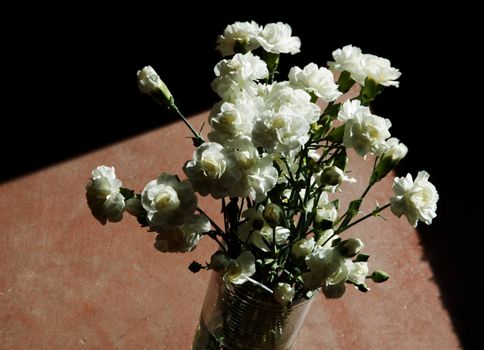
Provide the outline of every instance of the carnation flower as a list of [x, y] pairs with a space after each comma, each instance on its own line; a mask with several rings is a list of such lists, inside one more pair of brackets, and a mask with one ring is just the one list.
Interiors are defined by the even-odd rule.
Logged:
[[429, 175], [426, 171], [420, 171], [414, 182], [410, 173], [405, 177], [395, 177], [393, 185], [393, 191], [395, 196], [390, 199], [391, 203], [391, 211], [398, 217], [405, 215], [409, 223], [416, 228], [418, 221], [422, 221], [429, 225], [436, 216], [436, 207], [439, 196], [434, 185], [428, 181]]
[[154, 245], [156, 249], [162, 252], [188, 252], [195, 249], [201, 237], [201, 234], [209, 231], [211, 226], [208, 218], [204, 215], [193, 215], [186, 218], [182, 225], [174, 226], [165, 225], [157, 230], [158, 234]]
[[164, 225], [179, 225], [183, 224], [185, 219], [193, 213], [197, 205], [197, 199], [194, 193], [190, 182], [186, 180], [181, 182], [173, 175], [166, 173], [162, 173], [157, 179], [149, 182], [144, 188], [141, 194], [141, 202], [143, 207], [147, 213], [146, 217], [151, 226], [156, 227], [161, 227]]
[[386, 148], [386, 139], [390, 137], [390, 133], [388, 129], [391, 127], [391, 122], [387, 119], [372, 114], [367, 107], [360, 106], [359, 101], [351, 102], [344, 102], [343, 108], [338, 117], [340, 120], [345, 122], [344, 139], [344, 145], [349, 148], [353, 148], [360, 156], [364, 157], [369, 153], [377, 155], [381, 154]]
[[323, 67], [319, 68], [315, 63], [310, 63], [302, 69], [295, 67], [291, 68], [289, 75], [289, 80], [292, 86], [296, 88], [300, 88], [312, 93], [326, 102], [330, 102], [336, 100], [342, 93], [338, 90], [338, 86], [334, 82], [334, 77], [332, 72], [326, 68]]
[[125, 205], [124, 198], [119, 191], [122, 184], [120, 180], [116, 178], [114, 167], [108, 167], [103, 165], [98, 167], [92, 171], [92, 178], [86, 186], [86, 196], [88, 204], [94, 217], [99, 220], [102, 224], [106, 224], [107, 221], [116, 222], [121, 220]]
[[234, 50], [238, 44], [242, 50], [250, 51], [259, 47], [260, 45], [257, 38], [262, 29], [256, 22], [252, 21], [250, 22], [236, 22], [226, 27], [222, 35], [219, 36], [217, 40], [217, 45], [216, 49], [219, 50], [222, 56], [228, 56], [236, 53]]
[[262, 31], [257, 37], [257, 40], [262, 47], [263, 47], [265, 51], [277, 54], [284, 53], [289, 53], [294, 54], [299, 52], [300, 50], [301, 43], [299, 38], [291, 36], [292, 34], [292, 30], [290, 26], [281, 22], [276, 23], [271, 23], [266, 25]]

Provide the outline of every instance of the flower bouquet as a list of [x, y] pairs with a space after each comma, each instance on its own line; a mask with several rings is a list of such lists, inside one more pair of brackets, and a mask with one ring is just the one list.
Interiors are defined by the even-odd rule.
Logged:
[[[300, 39], [292, 35], [291, 26], [279, 22], [260, 26], [254, 22], [237, 22], [227, 27], [217, 41], [217, 48], [225, 58], [216, 65], [212, 87], [221, 100], [213, 106], [208, 121], [211, 128], [206, 140], [182, 114], [168, 88], [149, 65], [138, 72], [139, 89], [180, 116], [193, 134], [194, 154], [182, 167], [187, 179], [163, 172], [139, 193], [124, 187], [112, 167], [98, 166], [86, 187], [88, 204], [94, 216], [102, 223], [120, 221], [124, 211], [136, 216], [140, 224], [157, 234], [154, 245], [160, 252], [190, 252], [204, 236], [214, 240], [219, 247], [207, 263], [193, 262], [189, 267], [190, 271], [210, 270], [214, 272], [202, 312], [200, 327], [193, 347], [197, 349], [286, 349], [291, 347], [304, 317], [306, 307], [319, 290], [328, 298], [340, 298], [349, 284], [363, 292], [369, 292], [367, 281], [384, 282], [390, 277], [382, 270], [370, 270], [361, 239], [344, 235], [349, 228], [366, 219], [379, 216], [388, 206], [397, 217], [404, 215], [413, 227], [420, 221], [430, 224], [435, 216], [438, 194], [425, 171], [419, 172], [414, 181], [411, 175], [393, 179], [394, 196], [368, 213], [360, 213], [360, 207], [370, 188], [389, 174], [407, 153], [407, 147], [389, 133], [391, 121], [372, 113], [369, 104], [387, 87], [398, 87], [399, 72], [386, 59], [368, 54], [351, 45], [335, 50], [327, 68], [310, 63], [303, 68], [292, 67], [286, 78], [278, 69], [281, 54], [297, 54], [300, 50]], [[338, 200], [342, 184], [356, 182], [348, 174], [348, 149], [353, 149], [360, 157], [373, 159], [373, 168], [365, 191], [343, 208]], [[223, 220], [220, 226], [197, 205], [197, 193], [202, 196], [211, 196], [220, 202]], [[353, 86], [354, 98], [342, 98]]]

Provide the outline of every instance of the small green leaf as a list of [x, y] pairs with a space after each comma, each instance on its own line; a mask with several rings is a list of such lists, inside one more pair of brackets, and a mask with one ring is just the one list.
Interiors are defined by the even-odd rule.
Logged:
[[348, 158], [346, 153], [346, 149], [344, 149], [340, 151], [340, 152], [335, 158], [333, 164], [335, 166], [344, 171], [345, 171], [347, 166], [349, 162], [349, 158]]
[[363, 105], [367, 106], [372, 101], [383, 91], [384, 87], [383, 85], [379, 84], [372, 79], [368, 78], [365, 81], [364, 85], [361, 90], [360, 95], [359, 97]]
[[351, 74], [347, 71], [343, 71], [340, 76], [338, 80], [338, 90], [343, 93], [344, 93], [348, 92], [355, 82], [351, 77]]
[[327, 137], [328, 140], [335, 143], [342, 143], [343, 141], [344, 132], [345, 128], [345, 125], [342, 125], [332, 130]]

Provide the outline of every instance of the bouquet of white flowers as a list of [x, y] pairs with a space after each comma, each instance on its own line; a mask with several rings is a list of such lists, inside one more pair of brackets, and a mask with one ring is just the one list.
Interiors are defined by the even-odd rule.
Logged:
[[[192, 132], [195, 149], [193, 157], [182, 167], [187, 179], [166, 173], [149, 182], [139, 194], [124, 187], [112, 167], [101, 166], [94, 170], [87, 186], [87, 200], [94, 216], [102, 223], [120, 221], [124, 210], [137, 217], [141, 224], [157, 234], [155, 247], [162, 252], [187, 252], [195, 249], [200, 239], [206, 236], [216, 241], [219, 247], [206, 265], [194, 261], [189, 268], [194, 272], [204, 269], [217, 271], [227, 283], [238, 285], [246, 284], [263, 291], [280, 304], [289, 306], [293, 301], [310, 298], [317, 290], [332, 298], [342, 296], [348, 283], [364, 292], [369, 290], [365, 281], [384, 282], [389, 276], [379, 269], [369, 273], [368, 256], [362, 252], [364, 245], [360, 239], [342, 236], [347, 229], [368, 218], [377, 216], [388, 207], [399, 217], [404, 215], [414, 227], [420, 221], [430, 224], [435, 215], [438, 195], [426, 172], [420, 171], [414, 181], [411, 175], [394, 179], [394, 195], [385, 205], [378, 205], [368, 214], [362, 215], [359, 209], [369, 189], [387, 175], [407, 153], [407, 147], [389, 134], [390, 120], [373, 114], [368, 106], [386, 87], [398, 86], [399, 71], [386, 59], [363, 53], [360, 49], [351, 45], [335, 50], [327, 68], [310, 63], [303, 68], [291, 67], [286, 80], [279, 80], [283, 75], [277, 70], [281, 53], [297, 54], [300, 50], [300, 39], [292, 35], [291, 26], [279, 22], [260, 26], [254, 22], [236, 22], [226, 28], [217, 41], [217, 48], [225, 58], [215, 66], [215, 78], [211, 86], [221, 99], [211, 110], [208, 121], [211, 127], [207, 141], [181, 114], [170, 91], [150, 65], [138, 72], [139, 89], [179, 115]], [[373, 157], [373, 169], [366, 190], [342, 209], [338, 197], [342, 183], [355, 181], [347, 173], [349, 147], [363, 158]], [[197, 194], [220, 200], [224, 225], [216, 225], [197, 204]], [[358, 95], [351, 99], [339, 98], [356, 85]]]

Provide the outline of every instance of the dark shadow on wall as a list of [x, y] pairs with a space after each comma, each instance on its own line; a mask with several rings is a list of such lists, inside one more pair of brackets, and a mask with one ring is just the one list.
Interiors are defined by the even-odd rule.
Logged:
[[[311, 61], [322, 65], [331, 58], [331, 51], [350, 42], [367, 52], [388, 58], [403, 72], [400, 89], [386, 89], [373, 106], [375, 113], [390, 118], [393, 124], [391, 132], [410, 148], [409, 156], [400, 164], [401, 175], [424, 169], [429, 172], [440, 193], [438, 217], [432, 226], [419, 225], [419, 229], [427, 258], [432, 266], [445, 305], [449, 311], [463, 345], [467, 348], [484, 348], [474, 315], [481, 316], [483, 288], [479, 286], [480, 255], [483, 239], [478, 234], [483, 192], [472, 166], [476, 148], [467, 142], [473, 138], [466, 135], [465, 148], [461, 147], [464, 130], [459, 129], [464, 121], [448, 122], [449, 117], [461, 115], [461, 105], [452, 99], [452, 74], [447, 74], [449, 68], [459, 57], [462, 48], [452, 40], [444, 18], [430, 26], [427, 13], [419, 11], [401, 19], [385, 16], [387, 25], [377, 21], [361, 20], [380, 16], [371, 9], [357, 18], [331, 15], [341, 9], [314, 9], [308, 13], [252, 14], [207, 14], [202, 18], [188, 19], [185, 11], [160, 13], [159, 19], [139, 18], [135, 15], [109, 16], [93, 13], [77, 16], [58, 16], [50, 27], [41, 25], [6, 44], [14, 55], [3, 67], [3, 76], [13, 80], [12, 95], [8, 102], [13, 105], [3, 113], [3, 136], [0, 140], [2, 165], [1, 182], [154, 128], [176, 119], [137, 91], [136, 71], [145, 65], [152, 64], [168, 85], [182, 110], [188, 115], [209, 109], [217, 99], [209, 86], [213, 76], [213, 67], [220, 58], [214, 49], [216, 37], [226, 25], [235, 21], [253, 19], [262, 24], [279, 20], [292, 24], [293, 33], [302, 39], [302, 54], [284, 57], [280, 72], [286, 72], [291, 65], [303, 66]], [[21, 74], [13, 67], [23, 67]]]

